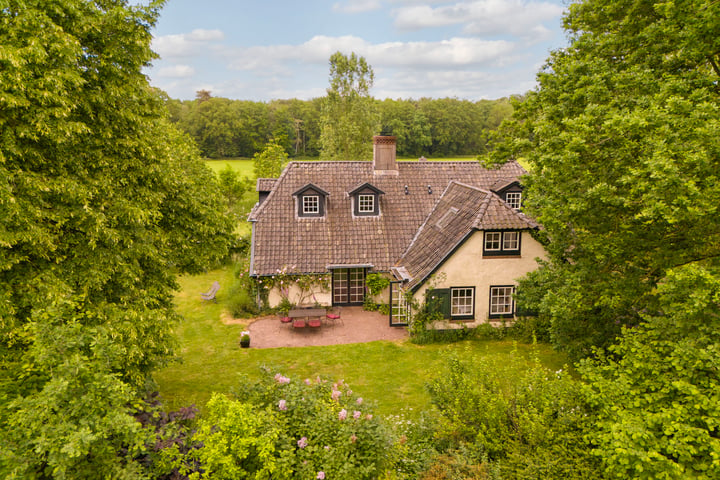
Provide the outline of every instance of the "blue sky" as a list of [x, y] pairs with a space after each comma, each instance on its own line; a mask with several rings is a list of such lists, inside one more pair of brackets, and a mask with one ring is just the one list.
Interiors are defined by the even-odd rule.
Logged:
[[164, 90], [173, 98], [193, 99], [197, 90], [210, 90], [214, 96], [257, 101], [292, 98], [307, 99], [323, 96], [328, 85], [328, 58], [336, 51], [364, 56], [375, 72], [375, 85], [370, 93], [376, 98], [432, 98], [455, 97], [468, 100], [493, 99], [524, 92], [535, 86], [535, 75], [552, 49], [563, 47], [567, 41], [560, 24], [565, 0], [471, 0], [461, 1], [377, 0], [291, 1], [169, 0], [162, 12], [154, 33], [153, 49], [161, 56], [147, 72], [152, 84]]

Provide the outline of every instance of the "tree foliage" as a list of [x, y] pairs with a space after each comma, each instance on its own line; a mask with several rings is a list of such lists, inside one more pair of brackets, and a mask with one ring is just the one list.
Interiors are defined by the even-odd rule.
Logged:
[[363, 57], [359, 57], [353, 52], [349, 57], [337, 51], [330, 58], [330, 86], [327, 90], [327, 96], [323, 103], [321, 121], [321, 158], [331, 160], [368, 160], [372, 158], [372, 136], [379, 133], [379, 121], [375, 107], [375, 103], [369, 92], [374, 82], [374, 72]]
[[288, 160], [288, 155], [281, 145], [274, 139], [266, 144], [262, 152], [253, 155], [254, 171], [256, 178], [278, 178]]
[[162, 2], [153, 2], [147, 7], [130, 6], [124, 0], [8, 1], [0, 12], [0, 358], [0, 471], [4, 478], [139, 478], [142, 472], [133, 458], [142, 450], [148, 436], [130, 414], [137, 408], [151, 371], [171, 358], [173, 350], [171, 293], [177, 272], [198, 272], [227, 252], [231, 224], [219, 214], [222, 205], [211, 187], [216, 184], [212, 173], [201, 163], [194, 147], [164, 117], [161, 97], [151, 89], [140, 69], [152, 59], [150, 31]]
[[596, 427], [589, 432], [589, 438], [595, 445], [594, 454], [603, 460], [609, 475], [614, 478], [657, 479], [710, 479], [720, 477], [720, 375], [720, 276], [696, 264], [670, 271], [658, 291], [665, 309], [664, 314], [647, 316], [639, 327], [625, 331], [618, 344], [610, 347], [608, 356], [601, 353], [598, 358], [584, 363], [581, 368], [591, 400], [598, 409]]
[[[551, 372], [536, 363], [529, 366], [517, 358], [502, 363], [475, 357], [460, 359], [453, 357], [448, 360], [446, 370], [429, 384], [429, 390], [433, 404], [437, 407], [442, 417], [436, 436], [439, 444], [445, 442], [450, 461], [442, 470], [456, 470], [459, 463], [486, 464], [487, 469], [497, 473], [480, 478], [547, 479], [571, 479], [602, 478], [599, 461], [591, 455], [584, 437], [592, 425], [592, 413], [581, 392], [581, 384], [563, 371]], [[509, 378], [514, 378], [513, 384], [508, 383]]]
[[553, 320], [555, 341], [579, 356], [590, 354], [590, 345], [608, 345], [620, 331], [620, 326], [638, 324], [643, 310], [655, 308], [655, 289], [672, 267], [720, 257], [720, 234], [718, 210], [720, 199], [719, 157], [720, 113], [719, 97], [720, 3], [712, 1], [656, 2], [645, 0], [589, 0], [571, 4], [564, 21], [570, 37], [570, 47], [553, 52], [538, 78], [540, 87], [529, 95], [509, 128], [510, 134], [494, 153], [496, 159], [523, 154], [531, 166], [532, 175], [527, 180], [526, 206], [546, 228], [550, 260], [542, 272], [523, 285], [538, 302], [532, 306]]
[[[192, 137], [205, 157], [218, 158], [239, 156], [250, 157], [261, 151], [266, 143], [275, 139], [291, 157], [318, 157], [320, 152], [321, 108], [324, 97], [310, 100], [274, 100], [267, 103], [216, 98], [212, 101], [193, 100], [185, 101], [165, 98], [171, 120]], [[388, 99], [375, 102], [383, 132], [398, 136], [397, 153], [403, 157], [440, 157], [483, 154], [487, 152], [487, 144], [490, 133], [497, 129], [498, 125], [513, 113], [512, 99], [483, 100], [472, 102], [468, 100], [423, 98], [419, 100], [407, 99]]]

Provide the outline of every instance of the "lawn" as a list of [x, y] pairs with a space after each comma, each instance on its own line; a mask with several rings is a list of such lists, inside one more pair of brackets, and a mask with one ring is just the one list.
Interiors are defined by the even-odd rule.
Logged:
[[[228, 301], [227, 293], [232, 282], [232, 269], [228, 267], [200, 275], [180, 277], [181, 290], [176, 297], [177, 308], [184, 318], [177, 328], [180, 346], [181, 363], [175, 363], [156, 373], [156, 378], [161, 394], [170, 409], [193, 403], [202, 408], [213, 392], [229, 392], [247, 376], [256, 379], [261, 373], [260, 366], [270, 366], [272, 371], [302, 378], [314, 378], [318, 375], [335, 380], [343, 379], [360, 395], [377, 403], [377, 413], [386, 415], [395, 414], [404, 409], [422, 410], [428, 407], [430, 400], [424, 384], [442, 370], [445, 357], [449, 354], [494, 356], [500, 360], [519, 354], [527, 359], [536, 354], [545, 365], [555, 370], [563, 367], [565, 358], [543, 345], [536, 346], [514, 343], [510, 341], [466, 341], [452, 344], [419, 346], [407, 342], [397, 343], [382, 341], [367, 343], [314, 347], [264, 349], [241, 349], [237, 343], [244, 324], [225, 325], [221, 320]], [[215, 279], [221, 284], [216, 303], [200, 301], [199, 293], [208, 290]]]

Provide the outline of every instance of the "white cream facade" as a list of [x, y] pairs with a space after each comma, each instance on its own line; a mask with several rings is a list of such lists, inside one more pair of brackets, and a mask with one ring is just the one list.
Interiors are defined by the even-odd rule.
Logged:
[[502, 322], [502, 318], [490, 318], [490, 289], [494, 286], [516, 286], [519, 278], [538, 268], [537, 258], [546, 259], [545, 249], [527, 230], [521, 232], [521, 246], [520, 255], [508, 256], [483, 256], [484, 231], [474, 231], [436, 270], [430, 279], [426, 281], [413, 295], [418, 302], [423, 302], [425, 291], [429, 288], [446, 289], [468, 287], [474, 287], [474, 311], [472, 319], [455, 320], [445, 321], [433, 327], [438, 328], [451, 328], [472, 327], [489, 322]]

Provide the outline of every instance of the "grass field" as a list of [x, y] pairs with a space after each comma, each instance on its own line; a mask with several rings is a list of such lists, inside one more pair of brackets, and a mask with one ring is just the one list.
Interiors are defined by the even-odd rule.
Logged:
[[234, 170], [240, 173], [241, 176], [252, 178], [254, 177], [254, 167], [252, 159], [244, 158], [228, 158], [230, 159], [214, 160], [206, 159], [206, 164], [216, 173], [224, 169], [229, 166]]
[[[563, 367], [565, 358], [543, 345], [535, 346], [503, 341], [466, 341], [453, 344], [417, 346], [408, 342], [397, 343], [380, 341], [371, 343], [314, 347], [265, 349], [240, 349], [237, 342], [245, 324], [224, 325], [221, 318], [228, 302], [227, 293], [232, 282], [232, 269], [228, 267], [195, 276], [188, 276], [180, 278], [181, 290], [176, 297], [176, 306], [185, 319], [178, 327], [182, 363], [172, 364], [156, 374], [161, 394], [170, 409], [193, 403], [202, 408], [213, 392], [229, 392], [247, 376], [257, 378], [263, 365], [272, 367], [272, 371], [304, 378], [314, 378], [317, 374], [335, 380], [343, 379], [361, 396], [378, 404], [378, 414], [395, 414], [404, 409], [422, 410], [428, 408], [430, 400], [425, 388], [426, 382], [441, 371], [446, 356], [455, 353], [463, 356], [476, 355], [492, 356], [500, 360], [518, 355], [527, 358], [537, 355], [542, 363], [555, 370]], [[207, 290], [215, 279], [220, 282], [221, 288], [217, 297], [218, 303], [202, 302], [198, 294]]]

